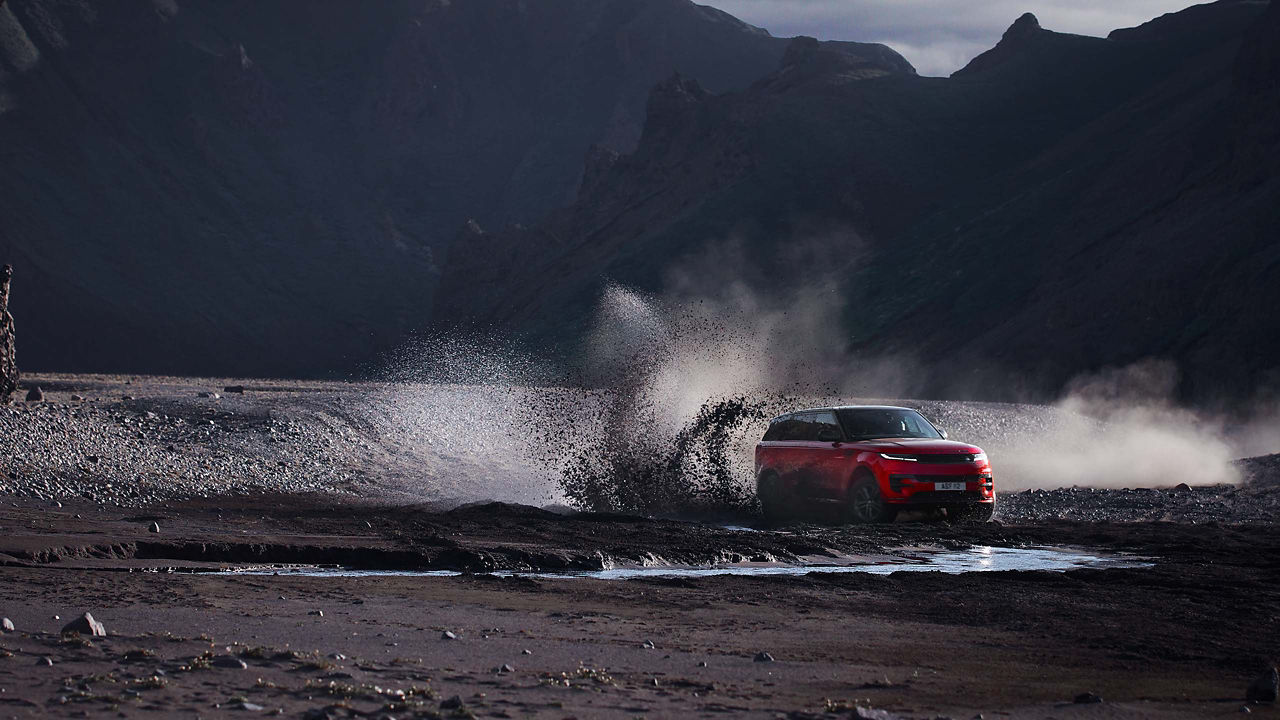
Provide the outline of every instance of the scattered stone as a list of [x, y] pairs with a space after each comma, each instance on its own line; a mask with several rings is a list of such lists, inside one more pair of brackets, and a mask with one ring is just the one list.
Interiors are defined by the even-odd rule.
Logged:
[[515, 672], [515, 668], [508, 664], [504, 664], [497, 668], [495, 672], [504, 674], [509, 673]]
[[44, 394], [42, 390], [38, 385], [29, 390], [26, 396], [26, 401], [31, 402], [44, 402]]
[[196, 394], [201, 398], [220, 399], [220, 395], [218, 393], [209, 391], [201, 391]]
[[1174, 491], [1180, 492], [1184, 492], [1191, 491], [1192, 488], [1186, 483], [1180, 483], [1173, 488]]
[[767, 652], [761, 651], [756, 654], [753, 659], [754, 662], [774, 662], [774, 658], [771, 654]]
[[647, 640], [642, 643], [642, 647], [646, 649], [653, 649], [657, 647], [651, 640]]
[[448, 640], [454, 640], [459, 639], [457, 635], [451, 631], [445, 630], [441, 635], [441, 639]]
[[235, 707], [242, 710], [254, 712], [260, 712], [265, 710], [265, 707], [248, 701], [243, 701], [234, 706]]
[[132, 401], [136, 399], [134, 396], [127, 394], [121, 396], [122, 401]]
[[1275, 702], [1280, 691], [1280, 674], [1277, 673], [1277, 669], [1273, 666], [1253, 680], [1247, 689], [1246, 698], [1249, 702], [1258, 703], [1266, 703]]
[[452, 710], [461, 709], [464, 705], [463, 701], [459, 695], [455, 695], [443, 700], [442, 700], [439, 706], [441, 710]]
[[148, 531], [152, 533], [160, 533], [160, 528], [159, 523], [153, 520], [148, 527]]
[[100, 622], [94, 619], [90, 612], [85, 612], [84, 614], [69, 622], [62, 628], [61, 633], [66, 634], [77, 633], [83, 636], [106, 636], [107, 632], [104, 625]]
[[69, 396], [69, 400], [73, 402], [82, 402], [85, 400], [84, 396], [77, 394], [73, 394]]
[[1094, 704], [1103, 702], [1103, 698], [1099, 695], [1088, 692], [1081, 693], [1074, 697], [1073, 702], [1076, 704]]
[[246, 388], [242, 385], [233, 385], [224, 387], [224, 392], [230, 394], [244, 394]]
[[243, 670], [248, 668], [247, 663], [240, 659], [229, 655], [218, 655], [211, 660], [211, 664], [215, 667], [222, 668]]
[[704, 661], [699, 661], [697, 665], [698, 667], [703, 668], [708, 667], [708, 664]]
[[9, 633], [15, 632], [16, 630], [15, 626], [9, 618], [5, 617], [0, 622], [0, 632]]
[[314, 616], [323, 617], [324, 615], [323, 610], [312, 610], [307, 614]]
[[533, 653], [528, 649], [523, 649], [521, 652], [522, 655], [532, 655]]
[[60, 501], [54, 501], [52, 504], [54, 508], [62, 509], [63, 505]]
[[35, 664], [41, 666], [51, 666], [54, 664], [52, 659], [46, 656], [47, 657], [42, 657], [36, 660]]
[[898, 716], [884, 710], [867, 707], [857, 706], [854, 710], [853, 717], [862, 720], [898, 720]]

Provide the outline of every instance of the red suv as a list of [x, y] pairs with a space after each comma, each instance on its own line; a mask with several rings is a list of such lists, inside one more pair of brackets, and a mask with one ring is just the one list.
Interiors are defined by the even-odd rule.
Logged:
[[946, 434], [913, 409], [887, 406], [851, 406], [802, 410], [775, 417], [755, 451], [757, 492], [767, 519], [776, 520], [825, 506], [839, 506], [850, 521], [862, 523], [890, 522], [903, 507], [943, 507], [950, 519], [989, 521], [994, 512], [995, 500], [991, 466], [982, 448], [946, 439]]

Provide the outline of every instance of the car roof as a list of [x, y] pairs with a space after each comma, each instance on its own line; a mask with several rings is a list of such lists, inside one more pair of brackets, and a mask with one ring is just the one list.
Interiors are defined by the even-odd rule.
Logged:
[[880, 405], [843, 405], [841, 406], [828, 406], [800, 409], [778, 415], [774, 419], [811, 412], [852, 409], [871, 409], [894, 410], [914, 410], [910, 408], [898, 406]]

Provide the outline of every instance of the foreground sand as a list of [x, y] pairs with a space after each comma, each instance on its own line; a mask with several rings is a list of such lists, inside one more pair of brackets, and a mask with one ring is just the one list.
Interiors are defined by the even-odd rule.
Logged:
[[[785, 532], [737, 532], [698, 525], [605, 516], [562, 516], [516, 506], [489, 505], [441, 513], [421, 508], [353, 507], [309, 496], [199, 502], [145, 514], [72, 503], [53, 511], [32, 501], [6, 502], [0, 513], [0, 610], [19, 630], [0, 637], [0, 716], [153, 717], [282, 714], [292, 717], [722, 717], [815, 717], [871, 709], [901, 717], [1201, 717], [1241, 713], [1245, 686], [1276, 649], [1280, 533], [1268, 527], [1051, 523], [973, 528], [911, 523], [873, 529], [794, 527]], [[695, 561], [700, 553], [783, 556], [822, 545], [850, 553], [913, 545], [949, 546], [971, 540], [993, 545], [1074, 544], [1156, 557], [1155, 568], [943, 575], [932, 573], [610, 581], [492, 576], [340, 578], [190, 574], [185, 570], [235, 566], [238, 561], [342, 561], [364, 567], [572, 566], [631, 552]], [[108, 626], [106, 638], [60, 637], [63, 622], [87, 609]], [[1081, 692], [1102, 696], [1101, 704], [1074, 704]], [[769, 652], [775, 662], [755, 662], [758, 652]]]

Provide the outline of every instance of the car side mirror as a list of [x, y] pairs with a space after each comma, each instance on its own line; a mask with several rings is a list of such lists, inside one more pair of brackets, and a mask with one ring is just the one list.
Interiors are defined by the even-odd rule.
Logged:
[[947, 439], [948, 438], [948, 434], [946, 430], [941, 428], [936, 428], [943, 439]]
[[837, 430], [831, 429], [823, 429], [819, 431], [818, 438], [818, 442], [838, 442], [842, 440], [841, 434]]

